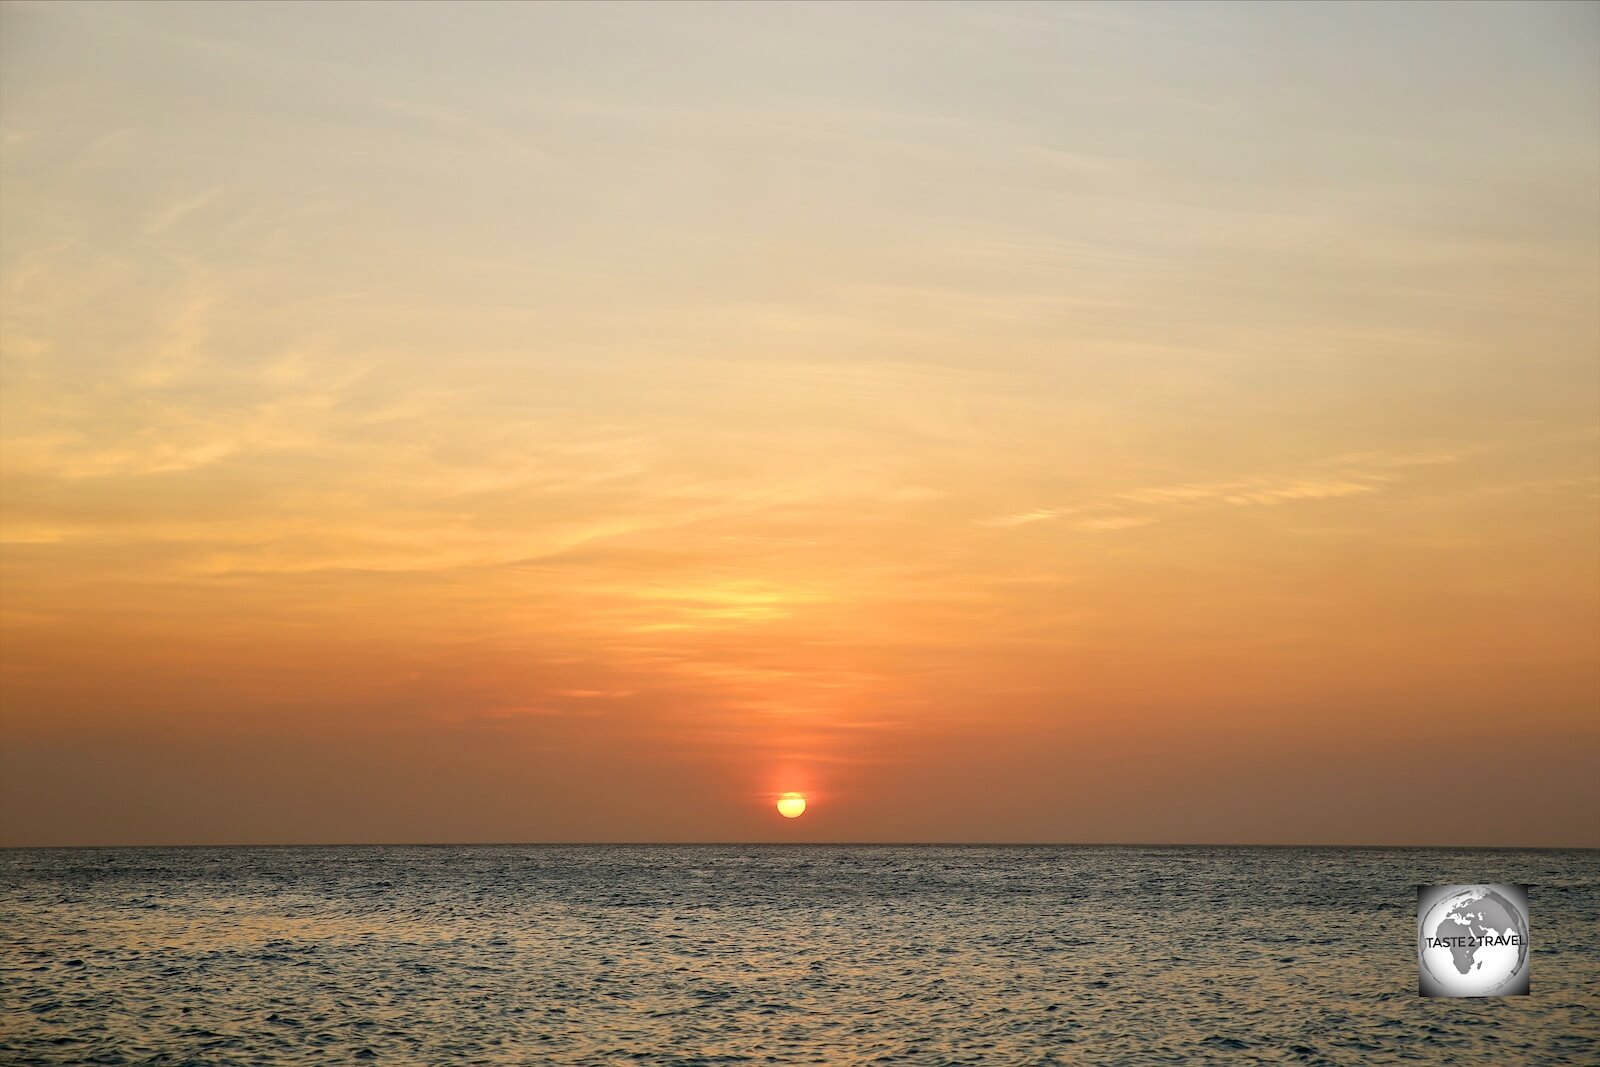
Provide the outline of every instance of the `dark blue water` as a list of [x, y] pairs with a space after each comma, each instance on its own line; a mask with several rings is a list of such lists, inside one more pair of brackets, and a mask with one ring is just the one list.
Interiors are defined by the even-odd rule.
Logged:
[[[1600, 1063], [1600, 852], [1229, 848], [692, 846], [505, 847], [0, 850], [0, 1062], [7, 1064], [447, 1064], [1060, 1064], [1231, 1063]], [[1454, 881], [1531, 882], [1532, 996], [1488, 1000], [1429, 1000], [1416, 996], [1415, 884]]]

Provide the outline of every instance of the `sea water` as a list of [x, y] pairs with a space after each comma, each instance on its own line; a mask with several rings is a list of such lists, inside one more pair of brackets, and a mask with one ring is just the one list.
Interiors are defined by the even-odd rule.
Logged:
[[[1600, 1063], [1600, 854], [1594, 851], [1175, 847], [742, 846], [737, 845], [47, 849], [0, 850], [0, 1064], [717, 1064]], [[1530, 883], [1532, 995], [1480, 1001], [1417, 997], [1415, 885], [1481, 881]]]

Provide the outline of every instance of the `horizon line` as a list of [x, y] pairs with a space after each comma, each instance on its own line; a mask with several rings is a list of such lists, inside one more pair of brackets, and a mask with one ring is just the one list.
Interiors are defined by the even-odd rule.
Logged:
[[36, 850], [318, 848], [478, 848], [719, 847], [936, 848], [1132, 848], [1413, 850], [1600, 851], [1600, 845], [1413, 844], [1206, 842], [984, 841], [835, 841], [727, 840], [681, 841], [572, 840], [568, 841], [445, 841], [289, 842], [65, 844], [0, 844], [0, 851]]

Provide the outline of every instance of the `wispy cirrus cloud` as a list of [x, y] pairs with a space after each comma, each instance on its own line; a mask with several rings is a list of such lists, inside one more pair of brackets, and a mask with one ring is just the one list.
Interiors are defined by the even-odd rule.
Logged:
[[1136, 528], [1160, 521], [1161, 514], [1174, 509], [1210, 506], [1259, 507], [1367, 496], [1381, 493], [1403, 481], [1398, 471], [1412, 467], [1433, 467], [1459, 463], [1468, 453], [1451, 450], [1397, 455], [1378, 453], [1348, 453], [1315, 466], [1342, 468], [1335, 478], [1261, 474], [1096, 493], [1073, 505], [1046, 507], [973, 521], [979, 526], [1005, 528], [1066, 519], [1075, 528], [1087, 531], [1111, 531]]
[[985, 519], [976, 520], [978, 525], [992, 527], [1014, 527], [1052, 520], [1067, 515], [1078, 513], [1081, 508], [1042, 508], [1029, 511]]

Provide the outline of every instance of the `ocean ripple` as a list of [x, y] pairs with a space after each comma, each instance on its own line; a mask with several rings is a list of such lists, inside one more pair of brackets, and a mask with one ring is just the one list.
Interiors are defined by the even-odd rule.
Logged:
[[[1148, 1064], [1181, 1063], [1385, 1064], [1407, 1062], [1588, 1063], [1600, 1062], [1600, 872], [1597, 852], [1268, 848], [761, 846], [430, 847], [0, 850], [0, 1061], [9, 1064], [303, 1064], [354, 1061], [405, 1064]], [[1533, 995], [1491, 1000], [1429, 1000], [1415, 996], [1415, 884], [1451, 881], [1531, 882]]]

